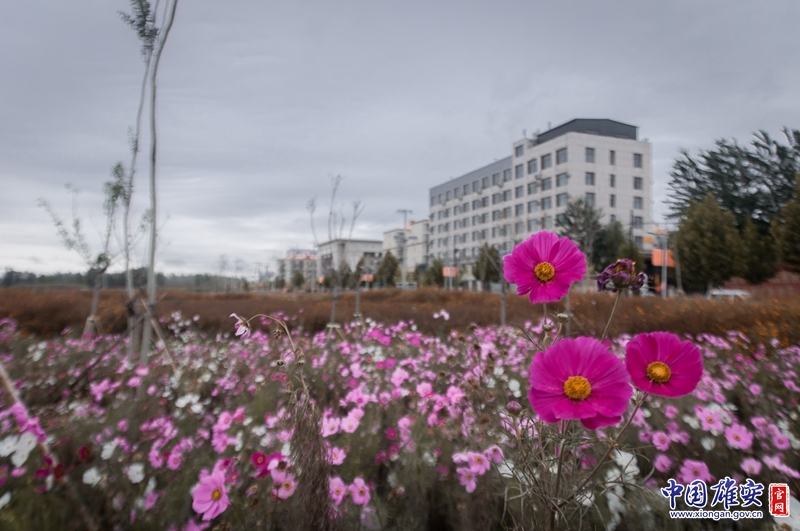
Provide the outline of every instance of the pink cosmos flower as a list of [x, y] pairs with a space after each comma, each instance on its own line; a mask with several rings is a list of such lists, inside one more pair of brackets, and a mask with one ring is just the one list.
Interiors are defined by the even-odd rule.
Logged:
[[668, 450], [670, 443], [670, 437], [665, 433], [661, 431], [657, 431], [652, 434], [652, 442], [658, 450], [664, 452]]
[[778, 430], [773, 431], [772, 443], [776, 449], [781, 450], [786, 450], [790, 448], [791, 444], [790, 440], [783, 433]]
[[659, 472], [664, 473], [668, 472], [672, 466], [672, 461], [667, 455], [663, 454], [658, 454], [654, 462], [654, 466]]
[[251, 331], [249, 323], [244, 318], [239, 316], [235, 313], [233, 313], [229, 316], [237, 319], [236, 324], [235, 322], [236, 330], [235, 336], [242, 336], [243, 339], [247, 338], [250, 335]]
[[477, 475], [469, 468], [461, 467], [456, 470], [459, 476], [459, 481], [461, 485], [465, 486], [468, 493], [473, 493], [477, 486]]
[[561, 419], [579, 419], [588, 430], [619, 423], [632, 395], [628, 374], [622, 361], [596, 339], [583, 337], [573, 339], [563, 339], [550, 346], [545, 351], [535, 355], [530, 370], [530, 388], [528, 396], [534, 411], [546, 422], [554, 423]]
[[758, 475], [760, 473], [762, 466], [761, 462], [759, 460], [752, 458], [747, 458], [742, 461], [741, 466], [742, 470], [746, 472], [750, 476]]
[[175, 470], [179, 469], [182, 462], [182, 456], [181, 452], [177, 449], [173, 449], [170, 453], [167, 459], [167, 467], [171, 470]]
[[547, 231], [539, 231], [515, 247], [510, 255], [505, 256], [503, 264], [505, 281], [517, 285], [517, 295], [522, 296], [528, 294], [531, 303], [550, 302], [558, 301], [567, 294], [572, 283], [579, 281], [585, 276], [587, 268], [585, 256], [573, 241], [565, 237], [560, 238], [554, 233]]
[[704, 410], [702, 415], [698, 413], [698, 417], [701, 422], [701, 428], [705, 431], [710, 431], [721, 432], [723, 429], [722, 415], [717, 411], [712, 411], [705, 409]]
[[349, 490], [354, 503], [358, 505], [362, 505], [366, 506], [370, 500], [370, 494], [369, 487], [367, 486], [362, 478], [359, 477], [354, 479], [354, 483], [347, 488]]
[[330, 463], [335, 466], [341, 465], [344, 461], [346, 457], [346, 452], [342, 449], [338, 447], [332, 447], [328, 449], [328, 459]]
[[297, 482], [295, 478], [291, 473], [285, 472], [273, 472], [273, 479], [275, 483], [274, 494], [280, 499], [284, 500], [290, 497], [295, 491], [297, 487]]
[[706, 482], [714, 481], [714, 477], [710, 473], [705, 462], [685, 459], [677, 477], [678, 481], [684, 484], [688, 484], [695, 480], [700, 479]]
[[672, 419], [673, 419], [678, 415], [679, 411], [677, 408], [671, 405], [667, 405], [665, 408], [664, 413], [667, 418]]
[[468, 462], [470, 469], [477, 475], [481, 475], [488, 471], [491, 467], [491, 462], [481, 453], [469, 451], [467, 454]]
[[230, 504], [225, 487], [224, 474], [220, 471], [215, 470], [213, 473], [201, 479], [199, 484], [195, 489], [193, 493], [193, 503], [192, 507], [195, 512], [203, 514], [203, 520], [211, 520], [223, 512]]
[[341, 431], [348, 433], [354, 433], [357, 429], [360, 423], [359, 420], [352, 416], [349, 415], [341, 420], [340, 427]]
[[749, 390], [752, 395], [756, 395], [756, 396], [760, 394], [762, 389], [760, 385], [754, 383], [749, 386]]
[[327, 437], [336, 434], [339, 430], [340, 423], [340, 419], [335, 417], [324, 417], [322, 420], [322, 436]]
[[484, 455], [490, 460], [496, 464], [502, 463], [504, 457], [502, 449], [498, 445], [493, 445], [484, 450]]
[[735, 424], [725, 429], [725, 434], [729, 447], [736, 448], [743, 450], [747, 450], [752, 446], [753, 438], [753, 434], [743, 426], [739, 424]]
[[332, 477], [329, 482], [329, 490], [331, 498], [332, 498], [337, 506], [341, 504], [348, 492], [347, 488], [345, 484], [340, 477]]
[[643, 391], [671, 398], [683, 396], [694, 390], [703, 374], [702, 356], [698, 348], [689, 341], [681, 341], [677, 335], [666, 332], [653, 332], [638, 335], [627, 343], [625, 363], [634, 385]]

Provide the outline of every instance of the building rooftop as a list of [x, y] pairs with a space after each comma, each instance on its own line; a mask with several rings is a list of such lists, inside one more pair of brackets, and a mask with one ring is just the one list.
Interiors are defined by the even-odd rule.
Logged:
[[561, 125], [539, 134], [534, 138], [537, 145], [541, 144], [568, 133], [573, 132], [618, 138], [637, 140], [637, 127], [608, 119], [574, 119]]

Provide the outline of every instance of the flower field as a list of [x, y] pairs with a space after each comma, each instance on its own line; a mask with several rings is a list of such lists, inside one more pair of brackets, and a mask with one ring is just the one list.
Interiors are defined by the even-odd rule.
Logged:
[[[32, 342], [18, 337], [13, 321], [4, 321], [0, 330], [3, 360], [28, 411], [11, 410], [6, 391], [0, 441], [0, 480], [5, 506], [0, 512], [3, 529], [30, 529], [30, 521], [45, 529], [83, 528], [82, 516], [65, 492], [72, 488], [100, 528], [143, 529], [203, 527], [200, 513], [193, 510], [192, 490], [204, 474], [218, 470], [226, 496], [237, 509], [228, 508], [213, 520], [247, 528], [290, 529], [303, 510], [291, 459], [292, 425], [285, 383], [297, 360], [286, 337], [258, 331], [241, 341], [232, 333], [208, 337], [191, 329], [192, 320], [176, 314], [168, 325], [174, 336], [168, 346], [179, 371], [173, 373], [163, 348], [142, 368], [130, 357], [118, 336]], [[519, 401], [527, 409], [526, 388], [532, 353], [530, 341], [514, 329], [478, 328], [463, 336], [430, 337], [414, 331], [413, 322], [386, 326], [370, 323], [345, 327], [341, 332], [294, 338], [303, 351], [308, 383], [324, 408], [322, 423], [331, 476], [340, 487], [332, 506], [343, 528], [386, 529], [493, 529], [526, 518], [522, 507], [515, 507], [508, 490], [516, 421], [505, 409], [509, 401]], [[704, 356], [706, 371], [693, 394], [674, 401], [650, 396], [633, 419], [625, 441], [629, 453], [619, 454], [593, 481], [592, 509], [584, 518], [598, 526], [626, 519], [643, 496], [656, 509], [649, 512], [653, 529], [668, 528], [665, 500], [636, 485], [665, 486], [667, 478], [691, 477], [693, 465], [709, 480], [727, 476], [764, 482], [789, 482], [794, 493], [800, 485], [797, 372], [800, 368], [800, 348], [753, 344], [734, 331], [724, 337], [703, 335], [694, 339]], [[35, 442], [44, 436], [59, 467], [49, 466]], [[611, 341], [613, 352], [621, 353], [631, 337], [622, 336]], [[282, 485], [267, 468], [285, 467]], [[526, 326], [531, 337], [542, 334], [541, 326]], [[68, 479], [68, 488], [58, 483], [56, 475]]]

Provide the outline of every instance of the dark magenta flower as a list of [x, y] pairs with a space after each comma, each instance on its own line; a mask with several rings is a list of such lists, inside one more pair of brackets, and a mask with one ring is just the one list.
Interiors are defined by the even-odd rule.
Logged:
[[587, 429], [593, 429], [619, 423], [632, 395], [628, 374], [622, 361], [596, 339], [583, 337], [564, 339], [557, 342], [544, 351], [535, 355], [530, 370], [530, 389], [528, 395], [533, 409], [543, 420], [553, 423], [559, 420], [579, 419]]
[[573, 241], [565, 237], [559, 238], [556, 234], [546, 231], [539, 231], [515, 247], [510, 255], [505, 256], [503, 265], [505, 280], [517, 286], [517, 294], [520, 296], [528, 294], [531, 303], [550, 302], [558, 301], [567, 294], [572, 283], [579, 281], [584, 277], [587, 269], [585, 256]]
[[681, 341], [677, 335], [666, 332], [653, 332], [636, 335], [627, 345], [625, 363], [635, 386], [643, 391], [662, 396], [673, 398], [683, 396], [693, 391], [701, 379], [703, 371], [702, 357], [698, 348], [689, 341]]
[[644, 273], [635, 274], [635, 262], [627, 259], [621, 259], [605, 268], [601, 274], [597, 277], [597, 283], [598, 291], [610, 290], [614, 292], [626, 288], [637, 291], [643, 287], [647, 280], [647, 275]]

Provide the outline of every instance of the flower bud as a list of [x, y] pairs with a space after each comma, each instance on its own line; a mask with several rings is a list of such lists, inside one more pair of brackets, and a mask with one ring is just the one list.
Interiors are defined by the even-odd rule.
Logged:
[[510, 401], [506, 407], [507, 411], [513, 416], [518, 416], [523, 412], [523, 407], [516, 401]]
[[569, 315], [565, 313], [560, 313], [556, 315], [556, 320], [560, 323], [565, 323], [569, 321]]

